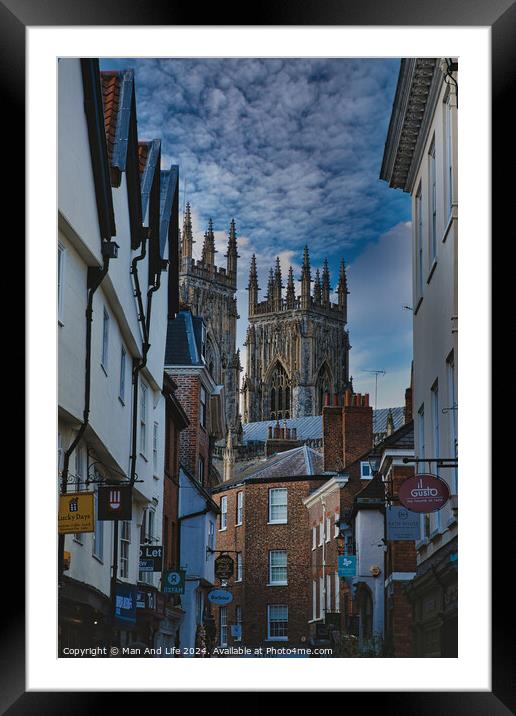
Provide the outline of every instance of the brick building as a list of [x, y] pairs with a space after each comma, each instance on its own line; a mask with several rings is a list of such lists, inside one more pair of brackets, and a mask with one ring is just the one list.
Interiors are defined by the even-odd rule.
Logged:
[[224, 398], [224, 387], [215, 383], [206, 363], [206, 329], [203, 319], [193, 315], [191, 311], [183, 308], [174, 320], [169, 321], [168, 327], [165, 358], [165, 370], [177, 386], [176, 395], [184, 410], [189, 422], [181, 432], [179, 442], [179, 456], [180, 462], [189, 474], [195, 477], [202, 487], [208, 488], [220, 482], [220, 477], [212, 462], [211, 450], [215, 441], [224, 437], [225, 431]]
[[219, 645], [257, 647], [264, 647], [264, 657], [268, 647], [302, 647], [308, 644], [308, 623], [310, 612], [310, 596], [307, 590], [310, 574], [310, 543], [308, 523], [303, 500], [332, 476], [324, 472], [322, 455], [307, 446], [297, 446], [295, 439], [290, 438], [293, 448], [289, 449], [289, 440], [284, 433], [281, 439], [283, 450], [267, 458], [259, 457], [244, 463], [233, 465], [223, 484], [214, 489], [213, 497], [220, 508], [216, 545], [217, 550], [227, 550], [235, 560], [235, 574], [228, 584], [234, 600], [227, 606], [215, 608]]

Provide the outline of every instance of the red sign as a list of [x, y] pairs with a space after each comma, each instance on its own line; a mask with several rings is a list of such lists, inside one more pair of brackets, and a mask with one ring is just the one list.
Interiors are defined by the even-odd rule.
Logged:
[[414, 512], [423, 513], [429, 513], [437, 511], [441, 509], [449, 499], [450, 495], [448, 486], [445, 481], [435, 475], [429, 474], [419, 474], [405, 480], [401, 485], [398, 492], [399, 499], [403, 506]]

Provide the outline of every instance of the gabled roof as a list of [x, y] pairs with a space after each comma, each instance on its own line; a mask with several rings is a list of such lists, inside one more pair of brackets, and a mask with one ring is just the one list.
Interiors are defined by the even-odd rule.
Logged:
[[202, 331], [202, 318], [193, 316], [190, 310], [183, 310], [173, 319], [168, 321], [165, 355], [165, 367], [176, 366], [200, 366], [204, 365], [201, 352], [201, 347], [199, 342], [200, 328]]
[[266, 458], [258, 458], [254, 460], [234, 464], [233, 479], [224, 482], [215, 489], [222, 490], [243, 482], [266, 481], [280, 481], [284, 479], [321, 476], [329, 478], [332, 473], [325, 472], [323, 466], [323, 454], [305, 445], [270, 456]]
[[178, 191], [179, 169], [178, 165], [172, 165], [169, 170], [161, 170], [160, 175], [160, 257], [164, 257], [173, 207], [174, 203], [174, 199]]
[[122, 71], [101, 71], [101, 77], [104, 111], [104, 119], [109, 158], [112, 166], [116, 167], [122, 172], [126, 170], [127, 155], [131, 114], [134, 113], [134, 121], [136, 121], [134, 70], [124, 70]]
[[149, 220], [148, 212], [152, 187], [156, 173], [160, 171], [161, 140], [157, 139], [149, 141], [139, 141], [138, 148], [139, 165], [141, 180], [141, 190], [142, 212], [144, 226], [149, 226]]

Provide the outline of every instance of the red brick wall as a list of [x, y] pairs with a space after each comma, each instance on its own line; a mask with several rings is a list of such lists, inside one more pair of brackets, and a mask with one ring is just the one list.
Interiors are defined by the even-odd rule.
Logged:
[[[310, 479], [312, 480], [256, 483], [215, 493], [214, 498], [218, 505], [223, 494], [228, 497], [228, 519], [226, 532], [217, 531], [217, 549], [237, 550], [243, 553], [243, 581], [240, 585], [231, 580], [230, 587], [234, 596], [233, 602], [228, 606], [228, 624], [234, 623], [235, 606], [241, 606], [243, 618], [243, 634], [242, 645], [253, 647], [307, 645], [301, 639], [308, 636], [308, 620], [311, 616], [311, 535], [308, 524], [308, 513], [302, 501], [311, 491], [324, 483], [326, 479]], [[267, 608], [268, 604], [286, 604], [288, 608], [288, 642], [267, 641]], [[268, 524], [268, 500], [269, 488], [288, 488], [288, 524]], [[267, 586], [269, 575], [269, 550], [287, 550], [288, 586]], [[239, 490], [244, 491], [244, 526], [235, 528], [236, 495]], [[218, 625], [218, 609], [214, 609], [216, 616]], [[229, 643], [234, 643], [230, 636]]]
[[323, 433], [323, 445], [324, 467], [324, 471], [340, 471], [344, 466], [343, 437], [343, 416], [342, 407], [328, 406], [324, 406], [322, 411]]
[[166, 405], [165, 428], [165, 454], [164, 477], [163, 520], [163, 540], [164, 552], [163, 569], [179, 566], [178, 516], [178, 500], [179, 488], [178, 477], [179, 455], [179, 441], [180, 433], [175, 424], [167, 400]]
[[340, 471], [373, 446], [373, 416], [372, 409], [369, 405], [369, 396], [347, 392], [345, 396], [345, 406], [324, 406], [322, 411], [323, 419], [323, 440], [324, 470], [329, 471]]
[[196, 478], [198, 477], [198, 460], [200, 456], [205, 460], [205, 479], [207, 484], [209, 464], [209, 439], [207, 430], [199, 424], [200, 414], [200, 378], [196, 375], [175, 375], [171, 376], [177, 385], [176, 395], [182, 406], [190, 422], [188, 426], [181, 432], [179, 453], [180, 461], [189, 472]]

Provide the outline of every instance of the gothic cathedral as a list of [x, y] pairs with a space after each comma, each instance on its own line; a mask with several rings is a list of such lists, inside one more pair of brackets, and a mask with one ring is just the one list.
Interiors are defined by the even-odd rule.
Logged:
[[336, 304], [330, 301], [330, 275], [326, 260], [321, 275], [318, 268], [312, 282], [308, 247], [305, 246], [301, 276], [301, 293], [296, 297], [293, 269], [290, 268], [284, 297], [280, 263], [277, 257], [275, 269], [270, 268], [266, 299], [259, 302], [256, 257], [252, 256], [248, 288], [248, 327], [246, 339], [247, 354], [246, 373], [243, 383], [244, 405], [244, 422], [252, 422], [320, 415], [324, 404], [350, 387], [348, 355], [350, 346], [347, 326], [347, 282], [344, 261], [341, 262]]
[[215, 242], [211, 218], [204, 239], [201, 260], [195, 261], [192, 256], [193, 240], [190, 205], [187, 202], [181, 239], [180, 267], [179, 278], [181, 302], [189, 306], [194, 315], [201, 316], [206, 323], [206, 349], [205, 360], [211, 374], [216, 383], [224, 386], [226, 422], [229, 429], [239, 425], [239, 386], [241, 366], [239, 352], [236, 348], [236, 324], [238, 317], [235, 293], [237, 288], [237, 239], [234, 220], [231, 221], [226, 255], [227, 263], [226, 268], [215, 266]]

